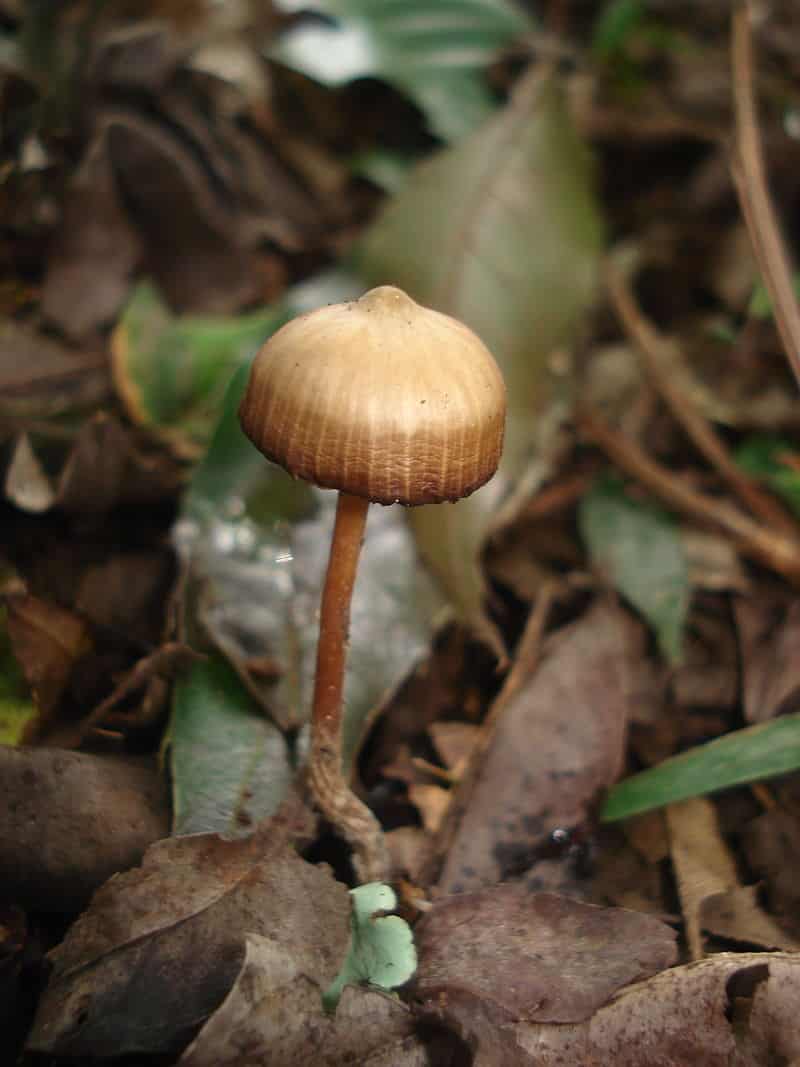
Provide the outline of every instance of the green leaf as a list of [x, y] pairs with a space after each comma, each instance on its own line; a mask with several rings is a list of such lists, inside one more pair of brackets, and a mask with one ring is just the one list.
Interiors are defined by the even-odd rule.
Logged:
[[797, 465], [797, 447], [790, 442], [776, 437], [764, 435], [755, 435], [745, 440], [736, 452], [736, 462], [748, 473], [764, 482], [787, 502], [796, 515], [800, 516], [800, 470]]
[[174, 814], [174, 834], [214, 831], [233, 836], [250, 832], [254, 823], [273, 813], [279, 805], [290, 783], [293, 771], [286, 741], [280, 731], [255, 709], [255, 703], [229, 665], [219, 655], [212, 655], [207, 662], [195, 663], [175, 684], [170, 735]]
[[326, 85], [338, 86], [358, 78], [373, 77], [386, 81], [411, 98], [427, 116], [431, 130], [445, 141], [455, 140], [473, 130], [490, 115], [495, 106], [482, 73], [500, 50], [533, 29], [535, 24], [520, 6], [507, 0], [440, 0], [434, 6], [427, 0], [329, 0], [277, 0], [283, 10], [311, 10], [330, 17], [334, 24], [299, 23], [284, 35], [270, 54], [290, 67]]
[[580, 503], [579, 526], [595, 566], [599, 567], [614, 585], [641, 613], [654, 629], [663, 654], [673, 664], [680, 660], [683, 635], [690, 597], [688, 566], [677, 527], [670, 516], [655, 507], [631, 500], [617, 482], [606, 481], [595, 485]]
[[607, 821], [621, 819], [671, 803], [795, 771], [800, 768], [800, 714], [791, 714], [734, 732], [667, 760], [657, 766], [626, 779], [611, 789], [601, 817]]
[[[748, 308], [748, 316], [761, 320], [771, 319], [773, 315], [773, 308], [771, 296], [763, 280], [759, 280], [753, 290]], [[796, 297], [800, 300], [800, 272], [793, 274], [792, 281]]]
[[379, 883], [371, 883], [352, 889], [351, 937], [347, 956], [337, 977], [323, 995], [323, 1005], [327, 1011], [334, 1011], [345, 985], [367, 983], [386, 990], [393, 989], [410, 979], [416, 969], [417, 961], [412, 932], [407, 923], [399, 917], [385, 914], [398, 906], [395, 894], [389, 886]]
[[531, 474], [531, 457], [543, 451], [563, 417], [571, 394], [572, 375], [550, 357], [558, 347], [567, 344], [595, 293], [602, 242], [602, 225], [592, 189], [592, 161], [571, 124], [558, 82], [527, 76], [511, 103], [470, 137], [419, 165], [368, 233], [357, 254], [357, 266], [371, 284], [398, 284], [422, 303], [458, 317], [476, 331], [497, 358], [508, 387], [509, 408], [505, 450], [499, 475], [481, 491], [453, 506], [415, 509], [410, 517], [423, 555], [430, 561], [460, 613], [481, 628], [484, 587], [477, 564], [478, 554], [503, 496]]
[[611, 0], [604, 6], [595, 23], [592, 36], [592, 51], [601, 58], [606, 59], [624, 51], [629, 41], [631, 34], [643, 24], [646, 12], [642, 0]]
[[139, 423], [167, 439], [181, 454], [196, 456], [205, 448], [213, 431], [224, 394], [232, 374], [287, 317], [286, 307], [276, 305], [241, 316], [174, 317], [150, 283], [144, 282], [135, 289], [115, 331], [112, 344], [115, 381], [130, 413]]

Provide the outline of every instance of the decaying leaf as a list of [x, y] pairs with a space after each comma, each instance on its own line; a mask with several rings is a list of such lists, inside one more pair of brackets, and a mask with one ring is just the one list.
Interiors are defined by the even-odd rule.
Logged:
[[211, 834], [168, 839], [150, 847], [140, 867], [108, 881], [52, 955], [53, 971], [39, 1006], [27, 1046], [33, 1051], [84, 1058], [109, 1058], [133, 1054], [176, 1052], [192, 1039], [206, 1018], [221, 1004], [242, 968], [247, 934], [267, 939], [284, 972], [292, 969], [325, 986], [332, 980], [346, 951], [350, 905], [345, 887], [336, 883], [326, 871], [302, 861], [286, 842], [292, 830], [277, 819], [247, 840], [227, 841]]
[[599, 793], [616, 779], [623, 767], [627, 723], [631, 708], [630, 663], [640, 636], [620, 610], [600, 600], [583, 618], [553, 635], [544, 646], [540, 664], [503, 711], [477, 781], [445, 861], [439, 887], [446, 892], [466, 891], [524, 875], [536, 889], [537, 861], [548, 848], [552, 831], [580, 826], [590, 817]]
[[45, 748], [11, 748], [0, 745], [0, 880], [8, 897], [29, 909], [70, 913], [85, 905], [94, 890], [114, 874], [138, 864], [146, 848], [169, 832], [167, 787], [151, 761], [81, 753]]
[[522, 886], [503, 885], [436, 901], [416, 929], [419, 964], [412, 991], [427, 1012], [439, 1013], [462, 1033], [471, 1031], [472, 1025], [501, 1028], [514, 1023], [578, 1023], [590, 1018], [599, 1007], [608, 1003], [620, 988], [663, 970], [676, 961], [675, 932], [654, 917], [623, 909], [601, 908], [550, 893], [532, 894]]
[[414, 1021], [407, 1007], [397, 999], [377, 991], [354, 987], [345, 989], [334, 1016], [322, 1009], [320, 984], [263, 935], [248, 935], [245, 959], [234, 987], [180, 1060], [181, 1067], [243, 1067], [267, 1063], [272, 1067], [292, 1067], [304, 1063], [333, 1067], [357, 1063], [372, 1067], [425, 1067], [431, 1062], [421, 1041], [414, 1034]]
[[70, 348], [20, 322], [7, 320], [0, 323], [0, 414], [6, 417], [42, 418], [86, 409], [106, 398], [111, 390], [107, 357], [102, 353]]

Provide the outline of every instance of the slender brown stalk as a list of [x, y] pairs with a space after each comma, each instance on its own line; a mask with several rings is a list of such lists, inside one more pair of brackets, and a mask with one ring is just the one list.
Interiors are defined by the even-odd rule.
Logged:
[[791, 265], [776, 213], [769, 194], [755, 100], [753, 51], [750, 26], [751, 6], [746, 0], [738, 0], [733, 9], [731, 47], [731, 57], [735, 123], [735, 136], [731, 162], [734, 182], [757, 261], [774, 307], [775, 320], [788, 361], [796, 379], [800, 385], [800, 310], [794, 291]]
[[361, 881], [380, 880], [388, 875], [388, 858], [380, 825], [370, 810], [352, 793], [342, 773], [342, 701], [351, 601], [369, 503], [367, 499], [339, 492], [335, 525], [321, 603], [320, 626], [311, 728], [311, 751], [309, 763], [309, 780], [314, 798], [325, 816], [353, 848], [356, 872]]

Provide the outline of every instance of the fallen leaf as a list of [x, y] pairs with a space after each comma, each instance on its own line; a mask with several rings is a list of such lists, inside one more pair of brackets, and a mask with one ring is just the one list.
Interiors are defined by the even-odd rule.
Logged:
[[88, 627], [78, 616], [55, 604], [24, 593], [9, 595], [6, 600], [8, 632], [15, 655], [21, 666], [43, 720], [49, 719], [54, 713], [69, 682], [71, 674], [77, 662], [92, 650], [92, 642]]
[[49, 254], [42, 292], [42, 312], [46, 319], [55, 324], [69, 337], [80, 341], [113, 320], [126, 295], [134, 272], [143, 255], [142, 243], [130, 222], [120, 196], [108, 155], [108, 125], [100, 127], [68, 188], [64, 202], [62, 219]]
[[95, 406], [109, 397], [111, 381], [106, 354], [82, 349], [74, 350], [20, 322], [5, 320], [0, 323], [0, 414], [6, 417], [40, 419], [84, 410]]
[[435, 901], [417, 927], [418, 970], [411, 992], [424, 1011], [438, 1014], [461, 1033], [475, 1027], [500, 1027], [521, 1022], [577, 1023], [587, 1019], [623, 987], [661, 971], [676, 961], [675, 933], [658, 919], [623, 909], [603, 908], [548, 893], [532, 894], [522, 886], [504, 885]]
[[134, 112], [120, 112], [107, 115], [107, 146], [112, 169], [147, 251], [147, 265], [171, 304], [183, 310], [228, 314], [259, 296], [253, 254], [236, 234], [236, 204], [219, 195], [204, 166], [166, 125]]
[[253, 701], [228, 663], [218, 655], [212, 655], [204, 662], [194, 664], [175, 688], [169, 738], [174, 810], [173, 832], [180, 835], [210, 831], [224, 833], [227, 837], [241, 836], [251, 832], [254, 824], [276, 812], [289, 788], [294, 772], [287, 740], [274, 724], [254, 710]]
[[536, 860], [551, 849], [550, 835], [555, 830], [580, 826], [591, 818], [599, 793], [614, 781], [623, 768], [627, 723], [630, 710], [630, 666], [638, 637], [632, 637], [630, 620], [612, 606], [599, 600], [585, 616], [554, 634], [545, 644], [539, 665], [503, 711], [454, 840], [448, 852], [438, 887], [445, 892], [460, 892], [503, 881], [527, 873], [535, 888]]
[[674, 664], [681, 660], [684, 628], [689, 605], [690, 593], [688, 566], [677, 526], [670, 516], [661, 510], [630, 498], [619, 483], [600, 482], [580, 502], [579, 525], [594, 565], [613, 586], [619, 590], [653, 627], [661, 650], [668, 661]]
[[173, 1054], [183, 1048], [227, 995], [242, 967], [247, 934], [262, 935], [288, 967], [325, 987], [332, 981], [346, 950], [350, 909], [346, 887], [335, 883], [327, 871], [302, 861], [286, 842], [290, 829], [277, 820], [246, 840], [227, 841], [212, 834], [168, 839], [149, 848], [140, 867], [110, 880], [95, 895], [90, 906], [51, 955], [53, 970], [40, 1003], [28, 1042], [29, 1050], [53, 1055], [103, 1059], [135, 1054]]
[[475, 1067], [501, 1067], [512, 1062], [520, 1067], [561, 1067], [565, 1064], [613, 1063], [617, 1067], [640, 1067], [644, 1064], [674, 1067], [703, 1063], [704, 1067], [769, 1067], [777, 1061], [791, 1064], [800, 1053], [800, 1026], [797, 1021], [797, 1004], [800, 993], [800, 957], [773, 953], [721, 954], [696, 963], [665, 970], [651, 978], [621, 990], [610, 1004], [603, 1006], [586, 1023], [554, 1025], [525, 1023], [500, 1029], [486, 1024], [479, 1014], [458, 1016], [463, 1038], [476, 1048]]
[[667, 806], [665, 813], [669, 833], [671, 857], [684, 919], [686, 937], [691, 958], [698, 959], [703, 956], [704, 946], [701, 931], [701, 912], [705, 898], [718, 895], [737, 886], [738, 880], [735, 862], [720, 833], [713, 804], [705, 798], [694, 798], [681, 803]]
[[699, 920], [700, 926], [716, 937], [760, 948], [796, 952], [800, 951], [800, 939], [793, 936], [762, 909], [758, 897], [758, 886], [735, 886], [737, 887], [715, 894], [710, 894], [701, 902]]
[[34, 911], [72, 913], [85, 906], [95, 889], [114, 874], [139, 864], [146, 847], [168, 834], [169, 820], [167, 789], [151, 761], [37, 748], [16, 749], [0, 746], [0, 879], [7, 897]]
[[179, 1061], [182, 1067], [245, 1067], [268, 1063], [273, 1067], [292, 1067], [305, 1063], [329, 1067], [341, 1067], [356, 1063], [369, 1066], [424, 1067], [431, 1063], [424, 1045], [414, 1034], [414, 1021], [408, 1009], [397, 999], [376, 991], [352, 987], [345, 988], [334, 1017], [322, 1010], [320, 984], [263, 935], [247, 935], [245, 961], [229, 995], [212, 1016]]

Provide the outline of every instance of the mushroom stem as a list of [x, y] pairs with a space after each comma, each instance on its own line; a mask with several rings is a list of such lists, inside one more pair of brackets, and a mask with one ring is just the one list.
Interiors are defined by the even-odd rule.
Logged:
[[342, 700], [351, 600], [364, 531], [369, 500], [340, 491], [326, 577], [322, 594], [319, 635], [311, 728], [311, 751], [309, 763], [309, 780], [314, 798], [324, 815], [353, 848], [356, 873], [362, 882], [381, 880], [388, 875], [388, 856], [380, 824], [364, 803], [352, 793], [342, 773]]

